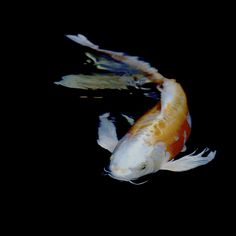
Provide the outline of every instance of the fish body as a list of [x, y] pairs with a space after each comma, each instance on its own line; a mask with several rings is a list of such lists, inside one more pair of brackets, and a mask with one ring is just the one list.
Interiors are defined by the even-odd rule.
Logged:
[[98, 144], [111, 152], [110, 164], [107, 172], [113, 178], [124, 181], [132, 181], [137, 179], [142, 176], [162, 170], [179, 171], [186, 171], [207, 163], [214, 159], [216, 151], [209, 151], [207, 148], [198, 154], [192, 153], [175, 160], [179, 153], [186, 150], [185, 144], [191, 132], [191, 119], [188, 108], [186, 95], [181, 85], [173, 79], [168, 79], [163, 76], [154, 68], [147, 63], [140, 60], [136, 57], [128, 56], [122, 53], [101, 49], [96, 45], [89, 41], [85, 36], [81, 35], [76, 36], [68, 35], [69, 38], [84, 46], [94, 50], [103, 55], [97, 57], [89, 53], [85, 53], [93, 62], [98, 69], [104, 70], [110, 72], [106, 74], [82, 75], [71, 75], [63, 77], [62, 81], [55, 83], [68, 87], [83, 89], [128, 89], [133, 86], [136, 89], [143, 89], [148, 97], [148, 91], [141, 86], [147, 83], [152, 83], [156, 85], [156, 89], [160, 91], [160, 101], [135, 122], [127, 116], [123, 115], [132, 126], [124, 137], [120, 140], [118, 140], [114, 123], [109, 117], [109, 112], [100, 116], [100, 125], [98, 131]]
[[112, 155], [110, 167], [110, 170], [114, 178], [123, 179], [121, 178], [132, 180], [144, 175], [158, 171], [169, 161], [170, 161], [182, 151], [190, 134], [191, 128], [191, 120], [188, 109], [186, 96], [181, 86], [174, 80], [165, 79], [162, 85], [161, 94], [161, 101], [155, 106], [147, 112], [132, 126], [128, 132], [117, 145]]

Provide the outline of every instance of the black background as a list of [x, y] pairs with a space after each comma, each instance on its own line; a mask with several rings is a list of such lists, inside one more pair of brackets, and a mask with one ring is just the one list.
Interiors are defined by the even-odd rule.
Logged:
[[[75, 223], [81, 214], [84, 219], [98, 219], [102, 217], [107, 220], [121, 214], [120, 222], [126, 224], [131, 219], [147, 220], [159, 221], [161, 225], [175, 222], [181, 232], [185, 226], [180, 224], [187, 224], [201, 231], [203, 226], [209, 219], [220, 220], [223, 216], [218, 212], [228, 210], [227, 199], [231, 199], [230, 174], [227, 169], [233, 157], [226, 156], [225, 116], [221, 111], [224, 106], [224, 74], [220, 69], [225, 62], [224, 55], [228, 45], [225, 41], [227, 24], [221, 20], [219, 8], [203, 6], [178, 6], [181, 11], [173, 6], [165, 8], [142, 4], [130, 7], [116, 3], [104, 8], [91, 3], [90, 7], [72, 6], [68, 8], [60, 5], [39, 7], [35, 5], [22, 19], [20, 30], [25, 37], [19, 40], [20, 48], [20, 55], [25, 55], [28, 60], [25, 66], [29, 80], [24, 85], [24, 98], [25, 108], [20, 107], [20, 132], [16, 134], [18, 140], [26, 136], [27, 140], [23, 146], [25, 156], [15, 162], [24, 166], [22, 174], [24, 178], [16, 182], [20, 192], [32, 206], [33, 212], [36, 207], [44, 212], [44, 216], [68, 214]], [[160, 73], [169, 78], [175, 78], [183, 87], [186, 92], [193, 124], [192, 132], [187, 144], [190, 151], [207, 147], [218, 152], [215, 159], [209, 164], [187, 172], [179, 173], [160, 171], [150, 176], [146, 184], [138, 186], [112, 179], [103, 174], [103, 169], [108, 163], [110, 154], [98, 146], [96, 142], [97, 137], [98, 117], [101, 113], [112, 111], [117, 114], [122, 111], [140, 115], [153, 105], [153, 101], [139, 96], [131, 98], [125, 94], [107, 93], [104, 99], [80, 99], [81, 91], [54, 85], [66, 74], [78, 73], [84, 69], [84, 48], [66, 38], [65, 34], [78, 34], [83, 34], [96, 44], [103, 48], [139, 56], [158, 69]], [[121, 137], [129, 127], [121, 122], [118, 126]], [[200, 226], [196, 226], [196, 215], [200, 215]]]

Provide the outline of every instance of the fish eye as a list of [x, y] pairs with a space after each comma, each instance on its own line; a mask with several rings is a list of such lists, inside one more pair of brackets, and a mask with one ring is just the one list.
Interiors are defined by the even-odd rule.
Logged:
[[140, 170], [145, 170], [147, 166], [146, 163], [142, 163], [140, 167]]

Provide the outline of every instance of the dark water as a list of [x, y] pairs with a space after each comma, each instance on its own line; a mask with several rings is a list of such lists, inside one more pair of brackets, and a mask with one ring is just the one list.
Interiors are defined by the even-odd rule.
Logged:
[[[219, 182], [221, 178], [219, 171], [222, 167], [221, 156], [219, 138], [220, 128], [217, 123], [218, 109], [219, 104], [215, 105], [216, 97], [219, 93], [218, 88], [215, 84], [215, 69], [208, 59], [210, 53], [204, 47], [199, 50], [192, 45], [186, 45], [183, 38], [171, 40], [167, 37], [167, 43], [165, 38], [160, 40], [158, 36], [154, 36], [151, 40], [140, 38], [136, 39], [130, 34], [126, 35], [127, 40], [118, 34], [102, 34], [98, 35], [91, 30], [87, 35], [91, 40], [109, 49], [125, 51], [134, 55], [139, 55], [149, 61], [158, 68], [160, 72], [168, 77], [175, 78], [181, 83], [187, 93], [190, 111], [192, 115], [193, 129], [187, 145], [190, 152], [196, 148], [202, 149], [208, 147], [213, 150], [219, 149], [215, 160], [205, 166], [183, 173], [174, 173], [161, 171], [149, 177], [150, 181], [146, 184], [138, 187], [111, 179], [103, 174], [103, 167], [108, 164], [109, 153], [96, 145], [98, 121], [98, 116], [105, 112], [113, 112], [119, 121], [120, 111], [138, 117], [155, 104], [154, 100], [145, 98], [139, 94], [131, 96], [127, 93], [117, 92], [94, 93], [96, 95], [103, 95], [104, 99], [92, 99], [93, 93], [76, 90], [55, 85], [52, 83], [60, 80], [61, 76], [87, 70], [83, 68], [84, 49], [63, 36], [67, 31], [51, 35], [49, 42], [55, 51], [51, 51], [48, 67], [48, 71], [43, 80], [46, 90], [41, 94], [45, 106], [41, 108], [45, 127], [43, 141], [48, 149], [45, 152], [45, 157], [39, 159], [40, 164], [44, 166], [46, 187], [50, 190], [66, 192], [75, 196], [79, 187], [85, 193], [87, 188], [94, 193], [104, 197], [124, 195], [128, 196], [137, 195], [149, 196], [154, 199], [163, 194], [168, 202], [177, 191], [179, 196], [190, 198], [202, 195], [207, 196], [217, 192]], [[124, 135], [129, 126], [121, 120], [118, 124], [118, 132], [120, 136]], [[89, 99], [81, 99], [80, 95], [89, 95]], [[79, 28], [74, 30], [79, 32]]]
[[[91, 21], [70, 19], [57, 21], [56, 19], [44, 23], [39, 29], [38, 41], [34, 46], [33, 54], [39, 55], [40, 59], [32, 61], [35, 67], [32, 82], [28, 84], [30, 94], [36, 98], [27, 118], [31, 127], [27, 133], [29, 141], [27, 145], [31, 147], [27, 153], [30, 157], [25, 162], [26, 169], [25, 180], [22, 184], [30, 193], [27, 198], [41, 208], [56, 213], [70, 209], [75, 213], [84, 212], [91, 216], [83, 216], [88, 220], [93, 216], [98, 220], [100, 216], [105, 215], [109, 218], [118, 212], [124, 214], [120, 221], [127, 222], [131, 217], [148, 217], [153, 214], [164, 222], [169, 222], [174, 219], [178, 220], [181, 212], [183, 220], [189, 220], [190, 225], [194, 225], [189, 218], [200, 213], [202, 222], [213, 215], [218, 216], [217, 210], [226, 210], [226, 201], [219, 197], [222, 193], [226, 196], [231, 196], [231, 190], [228, 185], [231, 178], [227, 170], [230, 161], [224, 152], [226, 140], [222, 138], [224, 129], [220, 122], [224, 119], [223, 115], [220, 111], [224, 106], [222, 99], [222, 75], [217, 69], [221, 63], [218, 50], [213, 42], [217, 35], [216, 26], [206, 22], [193, 21], [189, 26], [185, 21], [157, 22], [154, 16], [149, 20], [144, 21], [127, 17], [115, 20], [113, 26], [107, 26], [100, 23], [106, 21], [106, 17], [101, 18], [97, 14], [98, 23]], [[84, 48], [69, 40], [63, 35], [83, 33], [88, 39], [106, 49], [126, 52], [130, 54], [139, 56], [159, 69], [160, 73], [169, 78], [175, 78], [183, 87], [187, 95], [193, 126], [187, 145], [189, 152], [207, 147], [218, 152], [214, 160], [208, 164], [190, 171], [178, 173], [164, 171], [160, 171], [148, 177], [149, 181], [145, 185], [136, 186], [129, 183], [121, 182], [104, 175], [103, 168], [108, 164], [110, 153], [98, 146], [96, 142], [97, 137], [98, 117], [102, 113], [111, 111], [117, 117], [118, 133], [120, 137], [126, 133], [129, 127], [119, 116], [121, 111], [138, 117], [154, 105], [154, 101], [137, 94], [131, 97], [125, 93], [111, 92], [107, 91], [102, 99], [92, 99], [92, 93], [88, 93], [90, 99], [81, 99], [80, 95], [87, 95], [86, 92], [54, 85], [54, 82], [60, 80], [62, 76], [86, 71], [83, 65], [84, 59]]]

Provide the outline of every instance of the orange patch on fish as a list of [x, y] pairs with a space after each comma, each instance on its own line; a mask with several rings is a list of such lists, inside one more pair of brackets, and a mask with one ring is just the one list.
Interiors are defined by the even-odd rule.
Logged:
[[176, 136], [178, 137], [178, 140], [177, 140], [171, 144], [167, 147], [167, 151], [171, 153], [171, 156], [172, 158], [176, 156], [182, 150], [186, 140], [189, 136], [191, 131], [191, 129], [186, 119], [181, 126], [177, 132]]
[[153, 123], [153, 117], [158, 115], [160, 113], [161, 107], [161, 103], [159, 102], [158, 104], [148, 111], [140, 118], [137, 120], [134, 126], [132, 126], [128, 132], [132, 135], [134, 135], [139, 131], [148, 127], [149, 125], [150, 127]]

